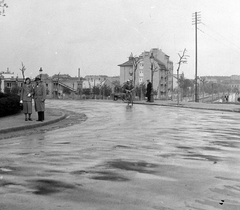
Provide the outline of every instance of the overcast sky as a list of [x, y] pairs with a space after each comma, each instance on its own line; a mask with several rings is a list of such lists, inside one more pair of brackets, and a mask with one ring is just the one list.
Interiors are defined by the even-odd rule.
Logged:
[[195, 31], [192, 22], [192, 13], [201, 11], [201, 18], [202, 24], [198, 24], [198, 71], [198, 75], [240, 75], [240, 13], [240, 0], [235, 0], [5, 0], [9, 7], [5, 11], [6, 16], [0, 16], [0, 40], [1, 44], [0, 61], [0, 71], [4, 71], [8, 68], [20, 76], [21, 61], [27, 67], [26, 74], [32, 77], [37, 75], [40, 67], [44, 68], [42, 72], [51, 75], [59, 73], [77, 76], [77, 69], [81, 67], [81, 75], [98, 74], [113, 76], [121, 74], [118, 65], [126, 61], [131, 52], [135, 55], [139, 55], [144, 51], [148, 51], [152, 48], [158, 48], [169, 55], [174, 64], [174, 68], [176, 72], [179, 52], [186, 48], [189, 56], [188, 63], [181, 66], [180, 72], [184, 71], [186, 77], [193, 78], [195, 74]]

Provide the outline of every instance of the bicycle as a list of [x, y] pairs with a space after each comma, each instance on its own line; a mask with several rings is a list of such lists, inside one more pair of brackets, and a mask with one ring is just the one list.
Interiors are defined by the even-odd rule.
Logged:
[[133, 90], [134, 89], [130, 90], [126, 90], [126, 93], [125, 98], [122, 98], [123, 101], [127, 101], [129, 107], [130, 103], [132, 107], [133, 105], [133, 93], [132, 95]]

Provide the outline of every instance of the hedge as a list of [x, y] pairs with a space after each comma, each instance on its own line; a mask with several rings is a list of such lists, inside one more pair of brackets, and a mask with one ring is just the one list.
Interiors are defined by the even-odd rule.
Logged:
[[19, 111], [20, 113], [20, 106], [19, 104], [20, 100], [20, 96], [13, 94], [8, 94], [0, 93], [0, 117], [2, 117], [18, 113]]

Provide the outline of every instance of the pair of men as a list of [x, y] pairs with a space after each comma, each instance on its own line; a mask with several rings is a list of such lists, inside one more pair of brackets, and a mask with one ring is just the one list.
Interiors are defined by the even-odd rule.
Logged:
[[34, 98], [34, 101], [35, 111], [38, 112], [38, 120], [36, 121], [44, 121], [45, 102], [46, 94], [46, 90], [44, 85], [41, 81], [40, 77], [36, 77], [35, 80], [36, 84], [34, 87], [32, 86], [30, 78], [26, 78], [26, 79], [21, 91], [20, 102], [21, 103], [23, 104], [23, 112], [25, 115], [25, 121], [32, 121], [31, 117], [32, 111], [32, 98]]

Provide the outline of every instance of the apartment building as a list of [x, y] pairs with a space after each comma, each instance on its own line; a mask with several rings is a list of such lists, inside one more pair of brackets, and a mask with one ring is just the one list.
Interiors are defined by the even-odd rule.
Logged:
[[[167, 99], [173, 89], [173, 62], [168, 58], [171, 58], [158, 48], [154, 48], [149, 51], [142, 52], [138, 57], [133, 57], [132, 53], [129, 57], [129, 60], [119, 65], [120, 69], [120, 84], [122, 84], [129, 79], [133, 80], [135, 85], [139, 85], [142, 83], [146, 84], [146, 81], [149, 79], [153, 84], [153, 88], [157, 93], [157, 99]], [[152, 63], [150, 57], [153, 56]], [[151, 64], [153, 67], [153, 71], [151, 69]], [[152, 72], [154, 73], [152, 77]]]

